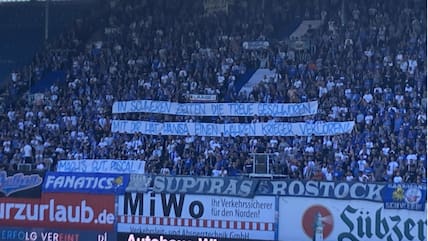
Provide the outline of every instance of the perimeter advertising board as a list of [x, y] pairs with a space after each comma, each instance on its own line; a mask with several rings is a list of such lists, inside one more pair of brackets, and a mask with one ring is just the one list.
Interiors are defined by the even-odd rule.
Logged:
[[35, 172], [7, 171], [9, 172], [4, 171], [0, 171], [0, 197], [31, 198], [40, 198], [41, 194], [41, 185], [43, 182], [44, 172]]
[[0, 227], [51, 228], [63, 228], [79, 230], [104, 231], [114, 231], [115, 195], [95, 195], [75, 193], [44, 193], [40, 199], [16, 198], [0, 198]]
[[406, 210], [397, 210], [385, 209], [383, 204], [360, 200], [342, 201], [330, 199], [313, 199], [290, 197], [281, 197], [279, 201], [279, 241], [292, 241], [296, 240], [303, 241], [363, 241], [367, 240], [388, 241], [426, 241], [427, 225], [427, 218], [425, 212]]
[[117, 232], [140, 234], [162, 234], [168, 236], [182, 236], [205, 237], [233, 239], [244, 239], [275, 240], [275, 197], [264, 196], [251, 199], [216, 196], [176, 194], [157, 193], [128, 192], [118, 197]]
[[34, 228], [2, 228], [0, 231], [0, 241], [116, 241], [116, 234], [113, 232], [103, 232], [75, 230], [56, 229]]
[[102, 194], [113, 194], [124, 193], [129, 181], [129, 174], [115, 174], [109, 173], [105, 174], [95, 173], [79, 173], [57, 172], [48, 172], [45, 177], [42, 189], [44, 193], [66, 193], [70, 192], [79, 193]]
[[[244, 241], [241, 239], [236, 239], [218, 238], [214, 238], [199, 236], [190, 236], [168, 235], [158, 234], [156, 235], [152, 234], [130, 233], [118, 233], [117, 237], [117, 241]], [[251, 241], [262, 241], [260, 240], [256, 240], [252, 239]]]

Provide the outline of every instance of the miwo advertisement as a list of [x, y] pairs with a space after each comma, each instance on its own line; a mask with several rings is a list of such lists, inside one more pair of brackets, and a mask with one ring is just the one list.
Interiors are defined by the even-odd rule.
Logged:
[[175, 194], [158, 193], [150, 192], [146, 193], [140, 192], [129, 192], [118, 197], [117, 232], [140, 234], [162, 234], [166, 236], [189, 236], [249, 240], [253, 239], [264, 240], [275, 240], [275, 197], [262, 196], [251, 199], [219, 196]]

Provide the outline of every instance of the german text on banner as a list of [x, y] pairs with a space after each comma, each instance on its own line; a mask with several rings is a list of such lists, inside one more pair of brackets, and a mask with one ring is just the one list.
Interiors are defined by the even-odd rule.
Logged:
[[291, 117], [313, 115], [317, 113], [318, 107], [318, 102], [314, 101], [301, 103], [182, 103], [163, 101], [141, 100], [135, 100], [131, 101], [122, 101], [113, 103], [112, 113], [131, 113], [136, 112], [160, 114], [164, 114], [190, 116], [254, 116]]
[[112, 132], [127, 133], [131, 134], [138, 133], [156, 135], [173, 135], [184, 136], [188, 135], [209, 136], [268, 136], [328, 136], [351, 133], [354, 127], [354, 121], [344, 122], [339, 122], [291, 123], [281, 122], [251, 123], [246, 124], [238, 123], [224, 124], [206, 123], [184, 122], [167, 122], [163, 123], [159, 122], [139, 121], [117, 120], [112, 120]]
[[75, 172], [98, 173], [129, 173], [144, 174], [145, 168], [145, 161], [137, 160], [125, 160], [103, 159], [84, 159], [80, 160], [61, 160], [58, 162], [57, 169], [58, 172]]

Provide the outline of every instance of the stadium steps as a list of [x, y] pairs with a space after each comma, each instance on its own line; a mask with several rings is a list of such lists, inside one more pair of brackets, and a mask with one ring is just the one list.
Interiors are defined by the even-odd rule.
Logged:
[[246, 84], [241, 88], [239, 92], [240, 94], [244, 93], [248, 94], [251, 93], [251, 92], [255, 86], [259, 84], [264, 78], [265, 76], [269, 77], [274, 75], [276, 73], [272, 70], [268, 69], [258, 69], [258, 70], [254, 72], [254, 73]]
[[289, 39], [292, 40], [301, 40], [304, 35], [306, 34], [310, 27], [313, 29], [319, 28], [322, 22], [320, 21], [322, 20], [303, 20], [295, 30], [292, 34], [291, 32]]

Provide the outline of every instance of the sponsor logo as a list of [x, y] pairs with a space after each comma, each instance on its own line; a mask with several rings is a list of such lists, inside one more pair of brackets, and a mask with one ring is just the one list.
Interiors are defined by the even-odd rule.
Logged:
[[304, 213], [302, 217], [302, 223], [303, 229], [306, 235], [312, 239], [315, 235], [317, 230], [321, 230], [322, 235], [324, 239], [328, 237], [331, 233], [333, 229], [334, 225], [333, 215], [330, 210], [325, 207], [321, 205], [315, 205], [308, 208]]
[[395, 240], [393, 241], [414, 240], [422, 241], [426, 240], [427, 226], [427, 219], [419, 219], [389, 212], [385, 212], [384, 208], [379, 208], [375, 210], [371, 210], [364, 208], [355, 208], [348, 204], [345, 209], [341, 212], [340, 217], [341, 221], [345, 224], [348, 230], [340, 230], [340, 233], [337, 238], [338, 241], [345, 241], [352, 240], [350, 241], [371, 240]]
[[[148, 209], [145, 209], [143, 204], [145, 199], [147, 202], [147, 199], [143, 193], [125, 193], [124, 198], [123, 205], [124, 215], [152, 216], [177, 217], [181, 217], [183, 213], [187, 213], [184, 215], [190, 215], [191, 217], [196, 219], [202, 217], [204, 214], [205, 210], [204, 206], [202, 202], [198, 200], [191, 201], [187, 210], [184, 205], [185, 199], [185, 194], [173, 195], [175, 194], [169, 195], [162, 193], [160, 195], [161, 199], [161, 203], [156, 202], [156, 194], [152, 192], [148, 195], [149, 199]], [[161, 205], [161, 209], [156, 208], [156, 204]], [[159, 214], [160, 209], [163, 212]]]
[[422, 197], [422, 193], [418, 188], [410, 187], [405, 193], [405, 202], [409, 203], [410, 204], [415, 204], [419, 203]]
[[35, 204], [31, 205], [23, 203], [0, 203], [0, 219], [8, 219], [36, 221], [43, 221], [47, 219], [51, 222], [78, 223], [107, 223], [112, 224], [114, 220], [114, 215], [112, 219], [107, 219], [107, 216], [111, 217], [112, 214], [107, 215], [106, 208], [96, 217], [94, 217], [94, 212], [91, 206], [87, 206], [86, 200], [82, 200], [79, 206], [56, 204], [54, 199], [50, 199], [48, 204]]
[[71, 195], [59, 194], [55, 195], [43, 196], [41, 200], [36, 201], [27, 199], [0, 199], [0, 225], [11, 226], [42, 227], [56, 227], [61, 228], [65, 225], [69, 228], [75, 228], [99, 230], [104, 230], [109, 231], [113, 229], [114, 219], [114, 196], [104, 196], [98, 199], [93, 196], [87, 195]]
[[0, 171], [0, 192], [4, 193], [6, 197], [7, 196], [17, 192], [33, 188], [38, 186], [42, 184], [43, 180], [38, 174], [25, 175], [22, 173], [17, 173], [11, 176], [7, 176], [7, 173], [4, 171]]
[[400, 186], [399, 185], [393, 193], [393, 200], [398, 201], [402, 201], [404, 198], [404, 191], [402, 187]]
[[425, 211], [426, 193], [426, 189], [422, 189], [425, 187], [415, 185], [401, 184], [395, 185], [397, 184], [393, 184], [388, 186], [384, 193], [384, 207], [387, 209], [404, 209], [421, 211]]
[[115, 189], [123, 185], [123, 176], [113, 177], [105, 177], [87, 176], [79, 177], [75, 175], [55, 176], [50, 175], [46, 177], [46, 180], [44, 185], [44, 189], [72, 189], [76, 190], [83, 189], [102, 189], [106, 190], [111, 189]]

